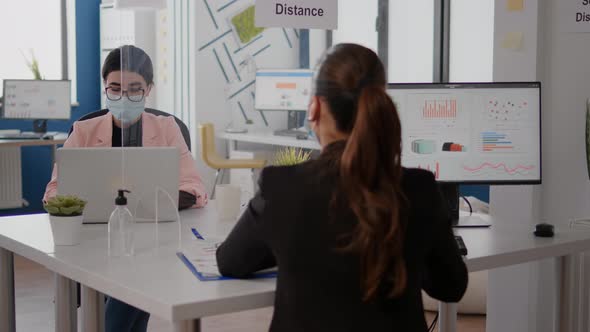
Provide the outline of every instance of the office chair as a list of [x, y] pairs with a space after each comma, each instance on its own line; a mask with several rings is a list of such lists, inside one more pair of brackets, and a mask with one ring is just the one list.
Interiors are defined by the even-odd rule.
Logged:
[[[144, 110], [148, 113], [158, 116], [173, 116], [176, 122], [180, 129], [182, 135], [188, 147], [189, 151], [191, 150], [191, 142], [190, 133], [187, 127], [182, 120], [171, 114], [161, 111], [149, 108], [147, 108]], [[87, 120], [104, 115], [109, 111], [104, 109], [102, 110], [96, 111], [85, 115], [76, 121], [82, 121]], [[69, 130], [68, 137], [72, 133], [73, 129], [73, 125]]]
[[218, 154], [215, 145], [215, 133], [213, 124], [209, 123], [205, 123], [198, 126], [201, 140], [201, 155], [204, 162], [210, 167], [216, 170], [216, 175], [211, 194], [211, 198], [213, 199], [215, 194], [215, 189], [221, 174], [221, 179], [222, 179], [226, 169], [253, 169], [251, 170], [258, 169], [265, 167], [266, 160], [260, 159], [228, 159], [223, 157]]

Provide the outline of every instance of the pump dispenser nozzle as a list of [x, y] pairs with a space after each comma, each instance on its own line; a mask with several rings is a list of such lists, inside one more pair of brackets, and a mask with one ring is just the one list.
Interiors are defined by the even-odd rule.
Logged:
[[125, 193], [132, 193], [128, 190], [124, 189], [119, 189], [118, 191], [118, 195], [115, 201], [115, 205], [120, 206], [127, 205], [127, 198], [125, 197]]

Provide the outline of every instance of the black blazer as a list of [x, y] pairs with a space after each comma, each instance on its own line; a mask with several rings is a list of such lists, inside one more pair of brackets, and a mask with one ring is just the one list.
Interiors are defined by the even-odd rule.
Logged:
[[394, 299], [381, 298], [369, 303], [362, 302], [359, 256], [336, 250], [341, 244], [342, 235], [351, 232], [357, 220], [352, 211], [340, 210], [337, 218], [331, 218], [330, 203], [338, 176], [325, 150], [340, 153], [344, 144], [336, 143], [327, 147], [318, 160], [290, 167], [267, 167], [262, 172], [259, 191], [226, 240], [217, 251], [218, 266], [223, 275], [244, 278], [259, 270], [278, 264], [279, 272], [271, 331], [427, 331], [420, 290], [424, 289], [430, 296], [445, 302], [458, 302], [464, 294], [467, 284], [467, 271], [453, 236], [449, 217], [432, 173], [415, 169], [404, 169], [402, 186], [409, 203], [408, 220], [404, 248], [404, 253], [408, 276], [407, 288], [401, 297]]

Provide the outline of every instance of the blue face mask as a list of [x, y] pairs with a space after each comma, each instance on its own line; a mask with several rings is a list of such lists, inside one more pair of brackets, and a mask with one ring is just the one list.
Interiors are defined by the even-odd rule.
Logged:
[[114, 101], [106, 98], [106, 106], [116, 119], [120, 120], [124, 124], [132, 124], [134, 120], [138, 119], [141, 115], [145, 108], [145, 98], [139, 102], [133, 102], [124, 96], [124, 97], [119, 100]]

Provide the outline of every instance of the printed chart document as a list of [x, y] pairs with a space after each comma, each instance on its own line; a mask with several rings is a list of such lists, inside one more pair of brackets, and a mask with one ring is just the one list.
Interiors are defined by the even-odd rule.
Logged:
[[[219, 271], [216, 258], [216, 251], [223, 241], [223, 239], [215, 238], [205, 238], [200, 235], [196, 229], [192, 229], [195, 240], [186, 245], [181, 252], [177, 253], [178, 257], [197, 278], [202, 281], [229, 280], [234, 278], [223, 277]], [[251, 278], [274, 278], [277, 274], [277, 269], [273, 268], [257, 272]]]
[[213, 277], [221, 277], [217, 264], [216, 257], [216, 251], [218, 247], [223, 241], [220, 239], [216, 239], [198, 240], [198, 239], [190, 244], [190, 247], [186, 248], [183, 253], [185, 256], [200, 274], [204, 277], [212, 278]]

